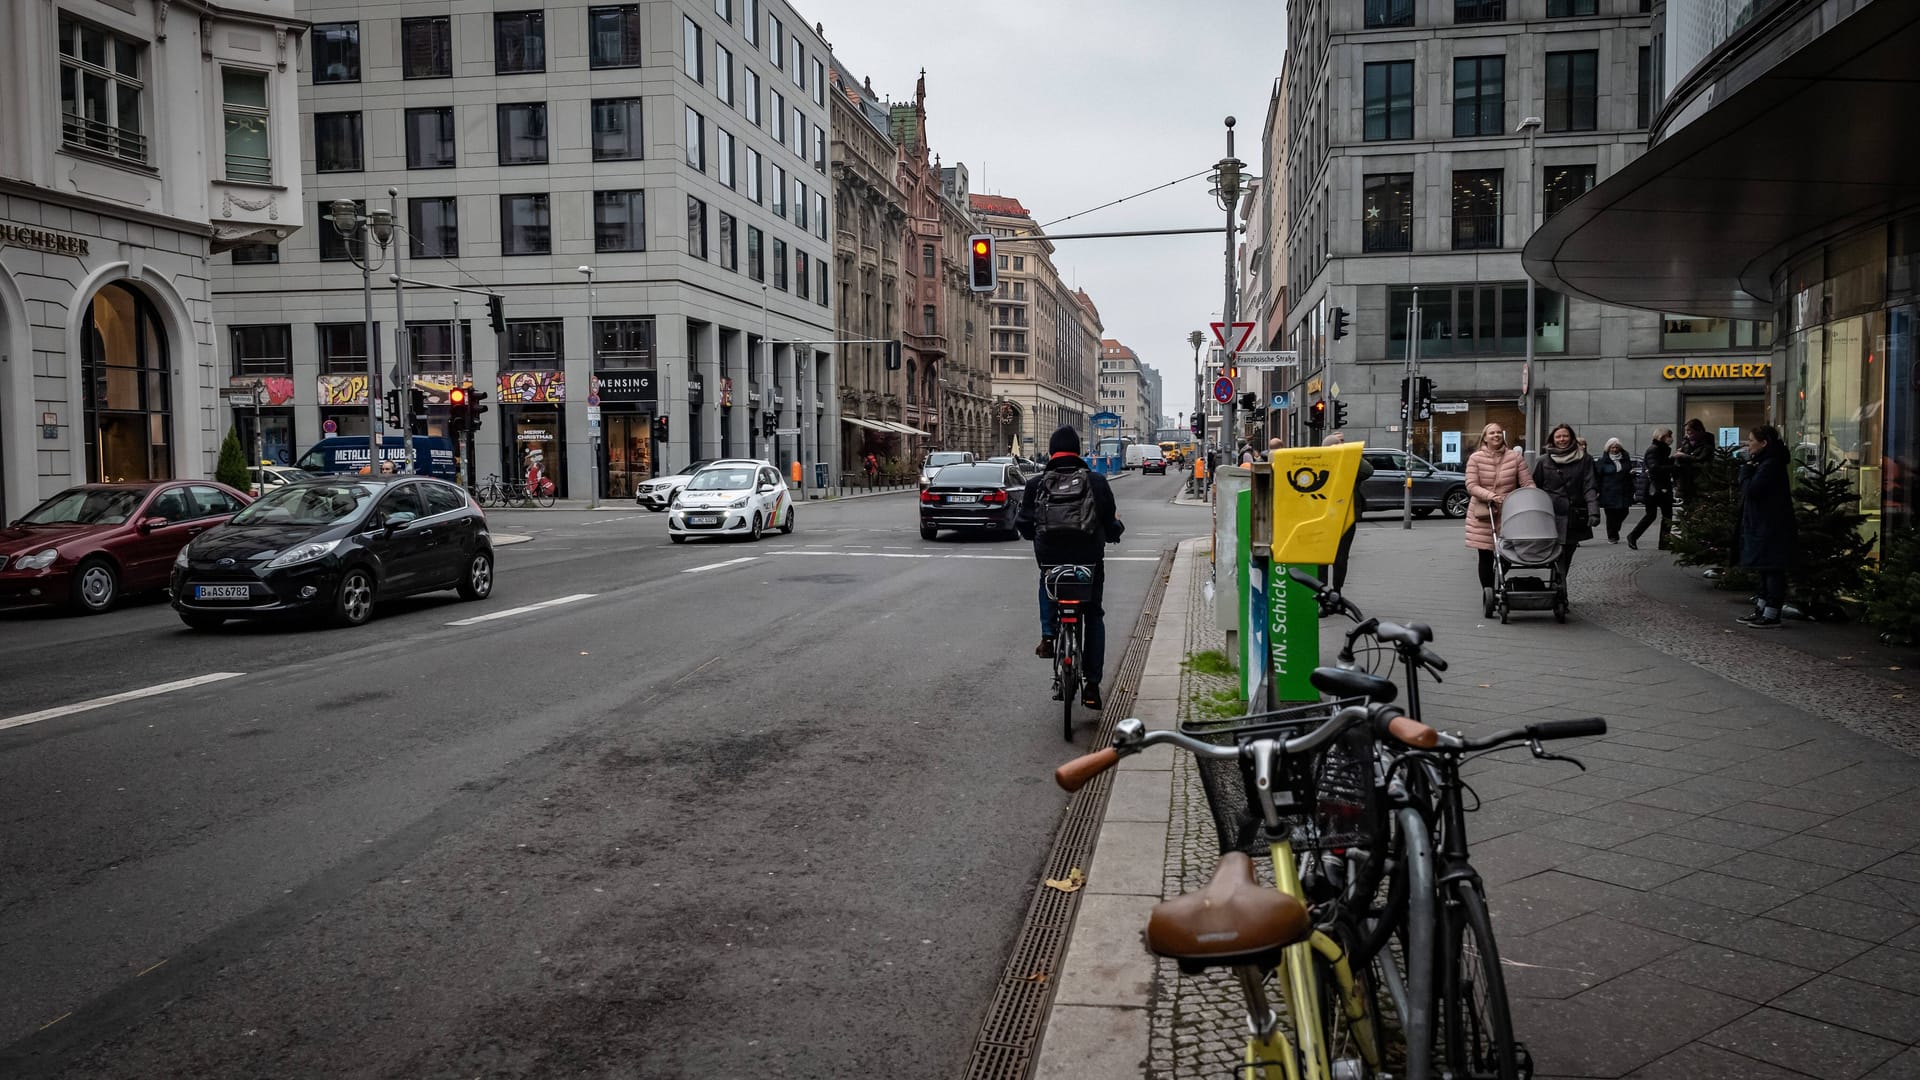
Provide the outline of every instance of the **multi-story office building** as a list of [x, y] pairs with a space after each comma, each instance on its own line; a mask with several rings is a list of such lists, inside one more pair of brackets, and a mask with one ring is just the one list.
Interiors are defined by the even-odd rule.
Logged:
[[1013, 197], [973, 194], [969, 205], [984, 230], [1004, 239], [998, 245], [998, 288], [992, 299], [989, 351], [995, 397], [1012, 408], [1008, 443], [1022, 453], [1042, 453], [1052, 431], [1062, 425], [1077, 425], [1085, 438], [1092, 405], [1094, 367], [1097, 360], [1101, 324], [1090, 299], [1063, 286], [1051, 261], [1052, 243], [1043, 239], [1004, 240], [1031, 235], [1039, 230], [1028, 211]]
[[170, 4], [161, 0], [20, 0], [0, 5], [0, 36], [10, 54], [0, 71], [0, 101], [8, 110], [6, 135], [0, 139], [0, 521], [12, 519], [67, 485], [86, 481], [210, 476], [218, 448], [217, 402], [227, 374], [215, 367], [209, 256], [248, 239], [292, 236], [308, 218], [302, 191], [295, 82], [306, 48], [306, 27], [289, 0]]
[[[1915, 476], [1920, 474], [1920, 398], [1917, 394], [1916, 317], [1920, 307], [1920, 160], [1910, 128], [1920, 95], [1913, 57], [1920, 54], [1920, 6], [1904, 0], [1866, 0], [1838, 5], [1814, 0], [1663, 0], [1652, 5], [1657, 71], [1649, 151], [1543, 226], [1526, 248], [1527, 269], [1549, 286], [1592, 299], [1656, 310], [1697, 312], [1686, 329], [1702, 340], [1748, 342], [1747, 325], [1772, 323], [1774, 334], [1751, 336], [1756, 353], [1723, 370], [1719, 359], [1676, 358], [1667, 378], [1730, 378], [1772, 390], [1767, 414], [1801, 463], [1839, 465], [1855, 487], [1869, 525], [1916, 522]], [[1759, 409], [1707, 424], [1740, 438]]]
[[1120, 426], [1115, 433], [1134, 441], [1154, 441], [1160, 425], [1158, 372], [1141, 362], [1135, 351], [1115, 339], [1105, 337], [1102, 341], [1097, 382], [1097, 404], [1101, 410], [1121, 416]]
[[940, 383], [943, 447], [971, 451], [983, 456], [1001, 453], [1005, 449], [998, 409], [994, 404], [992, 377], [987, 354], [987, 337], [991, 308], [989, 295], [971, 290], [968, 239], [981, 230], [970, 209], [969, 176], [964, 164], [941, 168], [936, 154], [935, 166], [940, 175], [940, 320], [945, 332], [947, 352]]
[[[840, 429], [832, 339], [829, 52], [816, 30], [782, 0], [537, 0], [496, 12], [431, 0], [300, 0], [314, 39], [298, 118], [313, 214], [337, 198], [385, 208], [388, 188], [399, 188], [394, 239], [376, 281], [395, 271], [431, 283], [496, 290], [504, 296], [505, 332], [491, 333], [480, 297], [410, 287], [402, 335], [389, 288], [376, 297], [373, 342], [367, 340], [360, 276], [345, 241], [325, 219], [281, 245], [243, 249], [215, 268], [222, 368], [290, 380], [291, 394], [264, 417], [271, 447], [300, 447], [325, 434], [365, 432], [369, 351], [385, 379], [408, 375], [428, 393], [428, 431], [444, 430], [443, 393], [455, 379], [453, 299], [460, 298], [462, 367], [492, 396], [472, 471], [517, 475], [536, 459], [567, 495], [624, 496], [652, 472], [705, 456], [770, 453], [779, 462], [836, 462]], [[799, 435], [762, 436], [763, 413]]]
[[[1288, 339], [1304, 360], [1293, 388], [1301, 399], [1325, 395], [1337, 383], [1350, 408], [1350, 437], [1399, 442], [1399, 387], [1408, 347], [1416, 348], [1443, 410], [1411, 431], [1413, 446], [1446, 462], [1461, 459], [1490, 419], [1534, 446], [1552, 423], [1570, 422], [1597, 447], [1609, 435], [1643, 447], [1654, 429], [1699, 415], [1712, 427], [1735, 427], [1764, 408], [1767, 327], [1751, 322], [1716, 322], [1605, 307], [1552, 288], [1538, 288], [1531, 327], [1519, 250], [1536, 222], [1550, 219], [1643, 152], [1654, 98], [1650, 20], [1644, 0], [1300, 0], [1289, 7], [1290, 53], [1285, 66], [1286, 152]], [[1329, 314], [1338, 307], [1350, 314], [1351, 337], [1333, 342]], [[1523, 361], [1530, 337], [1538, 360], [1529, 373]]]

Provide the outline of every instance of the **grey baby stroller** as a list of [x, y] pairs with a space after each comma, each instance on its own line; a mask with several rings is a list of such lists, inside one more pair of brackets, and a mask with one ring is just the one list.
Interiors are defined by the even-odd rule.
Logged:
[[[1569, 609], [1566, 580], [1559, 564], [1565, 528], [1556, 514], [1552, 495], [1538, 487], [1523, 487], [1508, 494], [1493, 521], [1496, 570], [1494, 587], [1483, 590], [1484, 615], [1491, 617], [1497, 613], [1504, 625], [1512, 611], [1552, 611], [1557, 621], [1565, 623]], [[1538, 574], [1518, 574], [1514, 571], [1534, 571]]]

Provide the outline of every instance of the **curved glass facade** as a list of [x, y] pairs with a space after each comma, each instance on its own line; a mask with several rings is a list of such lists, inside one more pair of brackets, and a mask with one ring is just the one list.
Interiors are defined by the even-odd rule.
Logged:
[[1708, 56], [1766, 10], [1795, 0], [1666, 0], [1662, 68], [1667, 74], [1663, 87], [1667, 91], [1684, 79]]

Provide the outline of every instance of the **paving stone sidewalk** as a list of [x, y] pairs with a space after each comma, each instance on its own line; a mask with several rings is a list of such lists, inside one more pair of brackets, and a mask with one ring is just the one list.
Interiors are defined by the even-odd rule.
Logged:
[[[1584, 547], [1574, 561], [1572, 622], [1517, 612], [1509, 626], [1481, 618], [1472, 557], [1455, 526], [1367, 522], [1356, 542], [1348, 593], [1372, 615], [1429, 621], [1451, 672], [1423, 694], [1427, 718], [1449, 728], [1488, 730], [1525, 720], [1604, 715], [1610, 734], [1576, 745], [1587, 771], [1518, 754], [1477, 761], [1469, 775], [1485, 806], [1471, 820], [1475, 864], [1487, 882], [1519, 1034], [1532, 1051], [1538, 1076], [1777, 1080], [1784, 1077], [1920, 1079], [1920, 816], [1912, 808], [1920, 779], [1920, 712], [1885, 682], [1648, 600], [1634, 584], [1637, 571], [1664, 556], [1602, 545]], [[1215, 851], [1205, 802], [1186, 756], [1161, 752], [1128, 758], [1114, 788], [1035, 1071], [1041, 1077], [1230, 1076], [1240, 1018], [1224, 983], [1182, 978], [1144, 952], [1139, 936], [1153, 902], [1203, 883]], [[1198, 540], [1181, 546], [1135, 709], [1150, 727], [1171, 725], [1210, 681], [1180, 668], [1186, 653], [1220, 645], [1203, 605], [1204, 551]], [[1819, 632], [1792, 625], [1778, 634]]]

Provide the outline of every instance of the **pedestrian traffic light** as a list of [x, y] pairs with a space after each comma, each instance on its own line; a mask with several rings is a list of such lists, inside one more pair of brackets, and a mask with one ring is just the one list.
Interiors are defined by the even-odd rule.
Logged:
[[1345, 427], [1347, 423], [1347, 405], [1343, 400], [1334, 399], [1334, 410], [1333, 425], [1336, 430]]
[[887, 370], [898, 370], [902, 369], [903, 349], [902, 344], [898, 339], [884, 343], [884, 353]]
[[990, 234], [973, 234], [969, 239], [970, 288], [976, 292], [993, 292], [997, 286], [996, 239]]
[[397, 389], [387, 391], [384, 397], [386, 422], [390, 425], [398, 424], [399, 408], [400, 402], [399, 391]]
[[668, 439], [668, 418], [664, 416], [658, 416], [653, 419], [652, 426], [652, 434], [654, 439], [665, 443]]
[[465, 408], [467, 419], [467, 429], [470, 433], [479, 431], [482, 425], [480, 417], [487, 412], [488, 408], [485, 403], [489, 396], [487, 392], [467, 387]]
[[1338, 340], [1348, 336], [1349, 314], [1343, 307], [1336, 307], [1331, 310], [1332, 328], [1332, 340]]
[[1431, 378], [1422, 376], [1417, 381], [1414, 400], [1414, 419], [1421, 420], [1431, 419], [1433, 412], [1434, 384]]
[[1327, 404], [1324, 400], [1312, 402], [1308, 410], [1307, 423], [1310, 428], [1318, 429], [1323, 428], [1326, 422]]
[[503, 307], [503, 299], [500, 295], [492, 294], [487, 297], [488, 312], [493, 331], [497, 334], [506, 332]]
[[426, 408], [426, 399], [424, 390], [417, 386], [409, 388], [408, 400], [409, 408], [409, 415], [416, 418], [424, 415]]
[[771, 438], [775, 435], [777, 422], [776, 414], [771, 411], [763, 411], [761, 428], [763, 437]]
[[1190, 430], [1196, 439], [1202, 437], [1204, 432], [1204, 415], [1201, 411], [1196, 411], [1191, 414], [1190, 421]]

